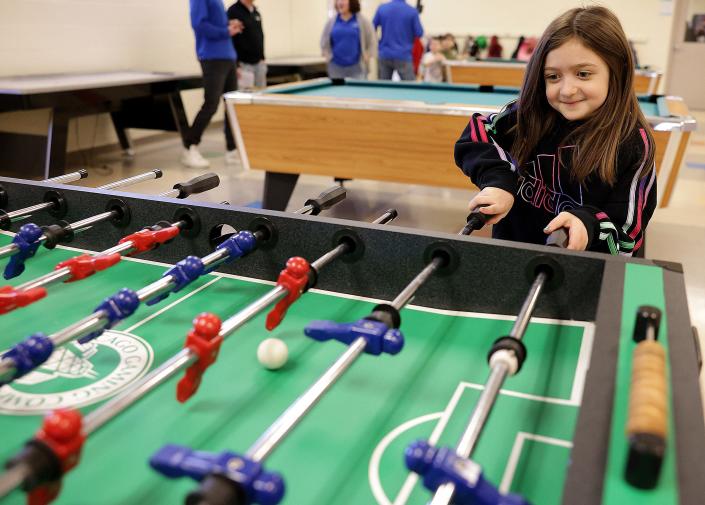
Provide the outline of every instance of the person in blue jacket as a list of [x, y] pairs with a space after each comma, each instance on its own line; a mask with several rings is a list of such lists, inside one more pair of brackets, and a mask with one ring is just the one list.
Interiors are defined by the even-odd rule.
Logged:
[[[237, 89], [236, 62], [237, 56], [230, 37], [242, 31], [242, 23], [237, 20], [228, 21], [224, 6], [221, 0], [190, 0], [190, 14], [191, 24], [195, 34], [197, 56], [202, 70], [204, 90], [204, 102], [192, 124], [184, 136], [184, 150], [181, 157], [181, 163], [192, 168], [207, 168], [210, 163], [199, 152], [198, 147], [203, 133], [218, 108], [223, 93]], [[227, 150], [225, 162], [232, 162], [237, 159], [236, 144], [227, 119], [224, 126]]]
[[379, 6], [373, 20], [374, 29], [381, 28], [382, 33], [379, 45], [378, 75], [379, 79], [390, 80], [394, 71], [397, 71], [402, 80], [415, 80], [415, 74], [412, 61], [412, 49], [415, 38], [423, 36], [423, 30], [417, 9], [407, 4], [405, 0], [392, 0]]
[[369, 69], [369, 60], [377, 57], [377, 41], [371, 22], [360, 13], [360, 5], [359, 0], [335, 0], [335, 6], [337, 14], [329, 19], [325, 26], [321, 39], [321, 51], [328, 61], [328, 75], [332, 78], [345, 78], [366, 79]]

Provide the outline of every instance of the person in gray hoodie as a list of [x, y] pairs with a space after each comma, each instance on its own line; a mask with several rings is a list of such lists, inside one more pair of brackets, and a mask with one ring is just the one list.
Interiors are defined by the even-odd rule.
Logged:
[[360, 13], [360, 5], [359, 0], [336, 0], [335, 5], [337, 14], [329, 19], [324, 29], [321, 39], [322, 54], [328, 59], [328, 73], [330, 78], [345, 78], [366, 79], [369, 68], [369, 59], [377, 57], [377, 41], [371, 22]]

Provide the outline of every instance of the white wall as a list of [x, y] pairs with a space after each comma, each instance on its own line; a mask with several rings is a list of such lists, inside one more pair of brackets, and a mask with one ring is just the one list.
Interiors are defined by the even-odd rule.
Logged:
[[[198, 71], [193, 36], [189, 21], [187, 0], [0, 0], [0, 75], [13, 75], [136, 69], [167, 71]], [[466, 0], [425, 0], [422, 21], [428, 33], [433, 33], [539, 35], [548, 22], [559, 13], [582, 2], [575, 0], [506, 0], [491, 3]], [[319, 54], [318, 41], [332, 0], [255, 0], [263, 16], [267, 57]], [[669, 50], [668, 46], [671, 30], [671, 16], [660, 16], [661, 0], [603, 0], [602, 4], [612, 8], [621, 19], [628, 36], [637, 40], [641, 62], [665, 70]], [[109, 119], [104, 115], [78, 120], [79, 143], [75, 134], [76, 125], [71, 125], [69, 143], [70, 149], [91, 147], [116, 141]], [[47, 114], [25, 114], [0, 114], [0, 130], [18, 129], [44, 132]], [[184, 94], [188, 114], [192, 118], [200, 103], [200, 91], [192, 91]], [[371, 18], [380, 0], [361, 0], [363, 12]], [[505, 43], [505, 51], [511, 49], [511, 41]], [[228, 4], [235, 0], [223, 0]]]
[[[427, 32], [431, 34], [449, 32], [463, 34], [483, 35], [540, 36], [550, 21], [570, 8], [593, 3], [570, 0], [505, 0], [501, 2], [481, 2], [458, 0], [425, 0], [422, 21]], [[609, 8], [618, 16], [624, 28], [628, 38], [635, 40], [640, 62], [662, 70], [667, 68], [672, 17], [661, 15], [662, 0], [603, 0], [598, 3]], [[503, 43], [505, 54], [514, 50], [515, 39], [505, 39]]]
[[[196, 72], [201, 71], [195, 55], [194, 36], [189, 23], [189, 0], [0, 0], [0, 76], [139, 69], [161, 71]], [[267, 57], [318, 53], [318, 39], [327, 14], [325, 0], [257, 0], [256, 4], [262, 13], [266, 42], [265, 46]], [[86, 117], [71, 122], [69, 130], [69, 151], [117, 142], [109, 116], [104, 114], [97, 117]], [[0, 114], [0, 130], [42, 134], [46, 132], [48, 112], [16, 113]], [[202, 91], [195, 90], [183, 93], [188, 115], [192, 120], [201, 103]], [[223, 4], [230, 5], [235, 0], [225, 0]], [[140, 132], [132, 132], [134, 138], [140, 137]]]

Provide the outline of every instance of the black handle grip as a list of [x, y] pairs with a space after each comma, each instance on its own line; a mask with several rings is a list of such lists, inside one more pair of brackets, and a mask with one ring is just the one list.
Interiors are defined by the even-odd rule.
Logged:
[[84, 179], [88, 177], [88, 171], [85, 169], [81, 169], [77, 171], [80, 176], [80, 179]]
[[546, 241], [546, 245], [549, 246], [561, 248], [566, 248], [568, 244], [569, 238], [568, 234], [565, 229], [561, 227], [550, 234]]
[[636, 315], [635, 324], [632, 338], [636, 343], [646, 339], [648, 330], [649, 327], [653, 328], [653, 336], [656, 341], [658, 337], [662, 314], [660, 309], [656, 307], [648, 305], [643, 305], [638, 307]]
[[305, 206], [311, 205], [313, 208], [310, 214], [313, 215], [318, 215], [320, 211], [325, 210], [337, 204], [346, 198], [346, 189], [340, 185], [336, 185], [324, 191], [317, 198], [309, 199], [305, 202]]
[[161, 169], [155, 169], [152, 171], [155, 175], [155, 179], [158, 179], [162, 177], [163, 175], [163, 173]]
[[487, 205], [480, 205], [473, 210], [466, 218], [466, 223], [465, 227], [461, 230], [460, 235], [470, 235], [473, 231], [481, 229], [486, 223], [490, 216], [486, 214], [481, 213], [479, 209]]
[[398, 217], [398, 211], [394, 208], [390, 208], [385, 211], [381, 216], [374, 221], [375, 224], [386, 224], [392, 221]]
[[178, 183], [173, 186], [173, 189], [180, 191], [176, 198], [182, 199], [194, 194], [201, 193], [215, 188], [219, 186], [220, 180], [217, 174], [213, 173], [207, 173], [194, 178], [184, 183]]

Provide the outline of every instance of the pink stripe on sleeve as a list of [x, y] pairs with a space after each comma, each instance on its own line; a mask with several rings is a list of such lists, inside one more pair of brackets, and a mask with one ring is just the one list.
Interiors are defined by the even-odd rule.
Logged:
[[470, 140], [473, 142], [478, 142], [478, 140], [475, 125], [474, 117], [471, 117], [470, 120], [469, 124], [470, 128]]
[[486, 118], [483, 116], [478, 116], [478, 126], [480, 131], [480, 135], [483, 142], [487, 143], [489, 142], [486, 131], [484, 127], [484, 122], [485, 124]]
[[[636, 209], [637, 215], [636, 225], [633, 230], [629, 234], [630, 238], [635, 239], [637, 235], [641, 232], [642, 216], [643, 213], [644, 189], [646, 177], [643, 177], [639, 184], [638, 193], [638, 201]], [[648, 158], [649, 148], [648, 138], [644, 129], [642, 128], [640, 132], [644, 146], [644, 158], [641, 165], [640, 170], [643, 168], [645, 163]]]
[[632, 252], [636, 252], [641, 246], [643, 241], [643, 237], [641, 237], [636, 243], [634, 247]]

